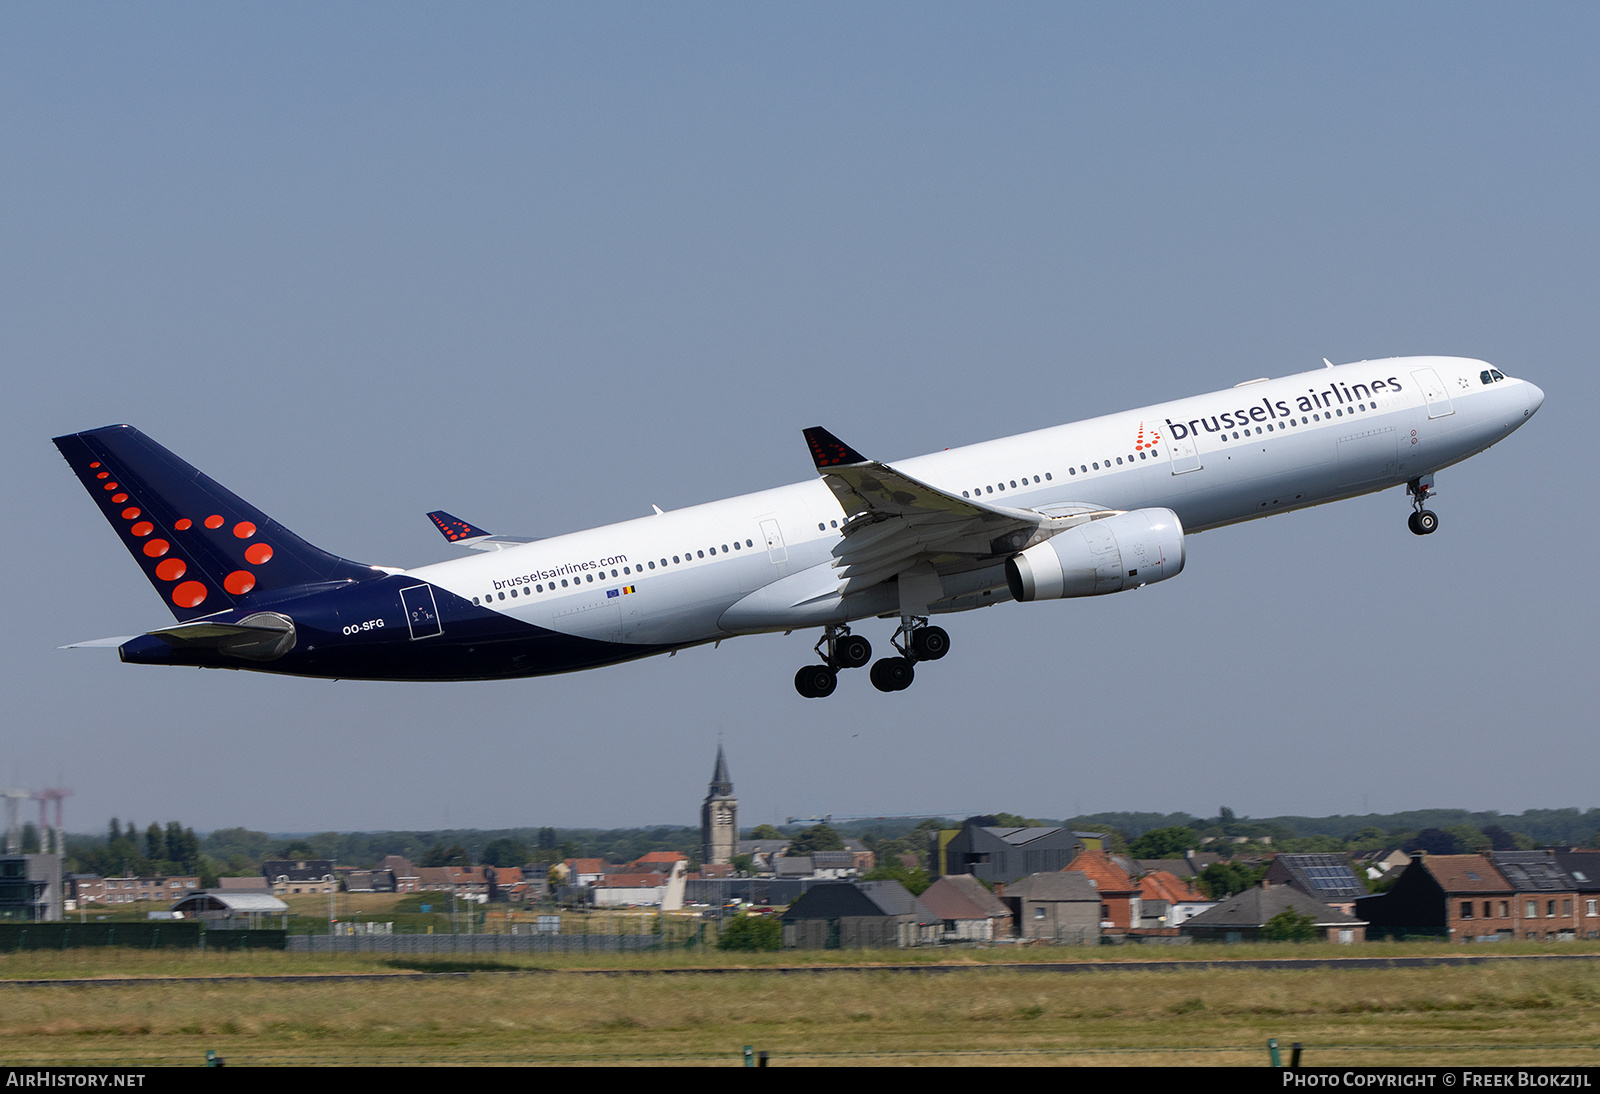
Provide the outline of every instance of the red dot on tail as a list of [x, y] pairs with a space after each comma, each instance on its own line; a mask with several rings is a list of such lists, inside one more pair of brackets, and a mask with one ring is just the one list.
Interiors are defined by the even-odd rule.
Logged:
[[205, 585], [198, 581], [184, 581], [172, 590], [172, 599], [179, 607], [192, 608], [197, 606], [206, 599], [207, 591]]
[[225, 520], [219, 515], [212, 514], [205, 519], [204, 523], [206, 528], [211, 529], [215, 529], [221, 527]]
[[101, 466], [100, 462], [96, 461], [91, 463], [89, 466], [91, 469], [98, 468]]
[[242, 521], [235, 524], [233, 528], [233, 534], [238, 538], [244, 539], [249, 538], [254, 535], [257, 529], [255, 525], [248, 521]]
[[141, 537], [148, 535], [153, 531], [153, 524], [147, 521], [140, 521], [132, 526], [130, 530], [133, 535]]
[[255, 576], [248, 571], [240, 570], [228, 574], [224, 581], [224, 588], [231, 594], [237, 596], [245, 595], [255, 587]]
[[165, 581], [175, 581], [183, 576], [186, 571], [186, 564], [181, 560], [173, 558], [162, 561], [156, 568], [156, 576]]
[[188, 518], [181, 518], [175, 522], [174, 527], [177, 530], [188, 530], [192, 525], [192, 521]]
[[121, 516], [125, 519], [131, 520], [135, 519], [141, 515], [141, 510], [136, 507], [128, 507], [122, 511]]
[[101, 471], [95, 476], [99, 479], [106, 479], [110, 477], [109, 472]]
[[273, 558], [273, 550], [270, 545], [263, 543], [256, 543], [247, 548], [245, 555], [246, 560], [254, 565], [261, 565]]
[[113, 494], [112, 499], [113, 503], [120, 504], [128, 500], [128, 495], [124, 493]]
[[154, 558], [164, 555], [170, 550], [170, 544], [164, 539], [156, 538], [146, 542], [142, 548], [145, 555]]
[[115, 482], [111, 482], [104, 485], [103, 489], [110, 491], [118, 489], [119, 484]]

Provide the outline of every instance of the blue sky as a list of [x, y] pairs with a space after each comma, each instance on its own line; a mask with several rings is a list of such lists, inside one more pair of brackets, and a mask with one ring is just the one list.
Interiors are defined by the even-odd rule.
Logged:
[[[1580, 547], [1597, 538], [1594, 476], [1569, 440], [1595, 400], [1600, 95], [1592, 55], [1600, 18], [1585, 5], [455, 5], [34, 5], [0, 10], [0, 351], [9, 625], [0, 636], [9, 699], [0, 775], [11, 786], [75, 786], [68, 827], [97, 830], [110, 817], [275, 829], [693, 823], [721, 735], [748, 824], [799, 815], [996, 811], [1052, 816], [1117, 809], [1266, 814], [1592, 806], [1595, 576]], [[61, 643], [159, 626], [166, 614], [48, 443], [53, 434], [130, 421], [321, 547], [374, 564], [418, 565], [453, 553], [421, 514], [442, 507], [505, 534], [550, 535], [809, 477], [800, 428], [820, 423], [877, 458], [901, 457], [1341, 361], [1416, 353], [1479, 356], [1547, 391], [1539, 418], [1497, 448], [1439, 477], [1439, 534], [1411, 537], [1400, 490], [1196, 536], [1182, 580], [1095, 601], [1010, 606], [953, 617], [951, 655], [890, 697], [849, 676], [831, 701], [800, 701], [790, 684], [815, 635], [752, 638], [576, 676], [488, 684], [383, 685], [132, 667]]]

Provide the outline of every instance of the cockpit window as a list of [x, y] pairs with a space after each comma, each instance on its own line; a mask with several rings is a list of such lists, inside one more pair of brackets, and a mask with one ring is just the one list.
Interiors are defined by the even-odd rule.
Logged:
[[1485, 370], [1480, 373], [1480, 380], [1483, 385], [1488, 385], [1492, 383], [1493, 379], [1489, 370]]
[[1491, 369], [1490, 372], [1496, 382], [1506, 379], [1505, 376], [1497, 370]]

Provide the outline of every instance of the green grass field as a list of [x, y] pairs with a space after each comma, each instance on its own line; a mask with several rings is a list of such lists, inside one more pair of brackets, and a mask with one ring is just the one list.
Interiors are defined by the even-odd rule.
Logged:
[[[181, 982], [0, 987], [0, 1062], [11, 1064], [199, 1065], [210, 1048], [233, 1064], [740, 1064], [742, 1045], [772, 1052], [772, 1064], [1267, 1064], [1266, 1038], [1306, 1043], [1306, 1064], [1588, 1064], [1600, 1056], [1600, 964], [1520, 962], [1489, 967], [1294, 971], [1227, 968], [1053, 974], [1007, 969], [1002, 962], [1037, 960], [1443, 955], [1441, 945], [1372, 945], [1363, 947], [1279, 946], [867, 952], [570, 956], [474, 963], [467, 959], [75, 950], [3, 955], [0, 979], [193, 977]], [[780, 968], [847, 963], [955, 963], [970, 966], [955, 972], [779, 972]], [[1581, 944], [1496, 948], [1497, 954], [1595, 952]], [[350, 982], [309, 979], [342, 972], [384, 977]], [[672, 975], [670, 969], [725, 967], [725, 975]], [[585, 972], [652, 968], [654, 975], [585, 975]], [[418, 980], [394, 974], [476, 970]], [[305, 982], [267, 982], [249, 976], [298, 976]]]

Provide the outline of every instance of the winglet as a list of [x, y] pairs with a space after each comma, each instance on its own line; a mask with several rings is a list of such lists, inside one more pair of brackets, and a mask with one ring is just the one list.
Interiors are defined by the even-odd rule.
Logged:
[[803, 431], [817, 469], [868, 463], [869, 460], [822, 427], [809, 427]]
[[490, 533], [444, 511], [434, 511], [426, 514], [448, 541], [453, 543], [473, 539], [488, 537]]

